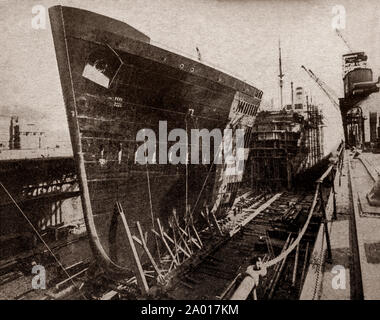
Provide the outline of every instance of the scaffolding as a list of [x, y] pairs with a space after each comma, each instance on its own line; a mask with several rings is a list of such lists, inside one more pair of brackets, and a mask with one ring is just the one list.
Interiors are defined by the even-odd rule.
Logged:
[[306, 168], [310, 168], [314, 166], [322, 159], [323, 153], [323, 144], [322, 115], [317, 106], [307, 104], [307, 124], [305, 128], [308, 144], [307, 142], [307, 147], [309, 151], [308, 153], [308, 157], [307, 161]]
[[283, 188], [292, 189], [294, 178], [306, 170], [316, 165], [323, 158], [323, 141], [322, 116], [316, 105], [307, 105], [307, 111], [303, 114], [292, 112], [279, 111], [269, 112], [262, 112], [257, 119], [253, 129], [248, 163], [245, 181], [251, 187], [256, 190], [278, 190]]

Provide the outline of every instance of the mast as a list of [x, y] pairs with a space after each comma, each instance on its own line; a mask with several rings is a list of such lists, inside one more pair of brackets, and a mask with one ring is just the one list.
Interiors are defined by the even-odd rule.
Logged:
[[281, 110], [283, 106], [283, 79], [284, 75], [282, 71], [282, 65], [281, 50], [280, 39], [279, 41], [279, 73], [278, 78], [279, 76], [280, 95], [280, 106]]
[[294, 95], [293, 86], [293, 82], [291, 82], [291, 102], [292, 110], [294, 107]]

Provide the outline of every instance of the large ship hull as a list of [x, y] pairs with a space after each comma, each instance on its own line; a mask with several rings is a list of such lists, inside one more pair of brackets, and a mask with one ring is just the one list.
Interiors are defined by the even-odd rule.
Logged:
[[[207, 206], [211, 208], [218, 203], [215, 213], [220, 215], [220, 207], [231, 205], [239, 182], [239, 177], [230, 178], [226, 185], [224, 177], [226, 166], [209, 164], [160, 164], [158, 154], [162, 144], [158, 144], [156, 161], [143, 165], [136, 162], [136, 154], [139, 144], [136, 140], [136, 134], [142, 129], [150, 129], [158, 137], [163, 134], [159, 127], [160, 122], [166, 121], [167, 131], [180, 127], [188, 132], [192, 129], [215, 129], [236, 128], [249, 129], [253, 122], [261, 100], [262, 91], [226, 74], [200, 63], [149, 44], [149, 38], [126, 24], [91, 12], [67, 7], [51, 7], [49, 12], [72, 144], [81, 188], [83, 209], [93, 251], [101, 264], [110, 273], [120, 275], [128, 273], [130, 269], [130, 256], [127, 249], [125, 231], [115, 206], [118, 201], [124, 210], [132, 232], [138, 235], [135, 222], [139, 221], [144, 231], [157, 228], [156, 219], [160, 219], [164, 229], [168, 224], [167, 218], [175, 211], [179, 217], [189, 212], [196, 212]], [[148, 232], [148, 243], [153, 246], [152, 232]], [[246, 122], [239, 121], [236, 127], [236, 118], [249, 118]], [[168, 142], [167, 149], [176, 142]]]

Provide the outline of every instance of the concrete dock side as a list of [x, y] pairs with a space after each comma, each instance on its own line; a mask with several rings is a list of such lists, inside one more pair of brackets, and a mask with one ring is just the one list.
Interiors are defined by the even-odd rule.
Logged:
[[[361, 272], [363, 287], [363, 297], [367, 300], [380, 299], [380, 215], [375, 214], [369, 215], [362, 211], [362, 207], [365, 196], [373, 186], [375, 177], [371, 176], [370, 172], [377, 172], [380, 158], [378, 154], [363, 153], [360, 159], [350, 159], [350, 167], [349, 167], [351, 179], [354, 212], [355, 221], [357, 232]], [[373, 211], [379, 210], [374, 206]]]
[[[318, 287], [319, 293], [313, 299], [330, 300], [351, 300], [364, 299], [369, 300], [380, 299], [380, 215], [373, 214], [369, 215], [362, 208], [368, 208], [368, 203], [363, 204], [369, 191], [378, 177], [380, 166], [380, 154], [364, 153], [354, 159], [352, 152], [346, 151], [344, 165], [339, 184], [339, 175], [335, 182], [337, 213], [337, 220], [329, 221], [329, 230], [332, 252], [332, 261], [325, 260], [323, 266], [320, 278], [321, 283]], [[326, 248], [317, 240], [314, 251], [326, 253]], [[372, 212], [376, 212], [377, 208], [373, 208]]]

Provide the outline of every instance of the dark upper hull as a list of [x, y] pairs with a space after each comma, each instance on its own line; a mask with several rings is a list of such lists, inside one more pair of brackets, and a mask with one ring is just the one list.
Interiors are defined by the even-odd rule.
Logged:
[[[135, 222], [139, 220], [144, 231], [149, 231], [154, 225], [151, 217], [160, 218], [164, 226], [175, 208], [178, 215], [184, 214], [186, 201], [194, 212], [215, 202], [227, 207], [232, 201], [240, 178], [231, 179], [225, 191], [224, 165], [188, 165], [186, 174], [186, 165], [158, 164], [140, 165], [135, 163], [136, 133], [143, 128], [151, 129], [159, 136], [158, 121], [167, 121], [168, 132], [174, 128], [224, 129], [235, 121], [239, 115], [254, 121], [263, 92], [243, 82], [209, 67], [149, 44], [149, 38], [125, 24], [100, 15], [72, 8], [58, 6], [49, 9], [54, 41], [73, 149], [81, 184], [84, 213], [94, 252], [109, 272], [123, 274], [128, 271], [129, 259], [125, 245], [126, 241], [124, 232], [114, 209], [116, 201], [121, 202], [133, 233], [135, 233]], [[240, 121], [237, 127], [245, 129], [247, 125]], [[102, 73], [90, 74], [95, 70]]]

